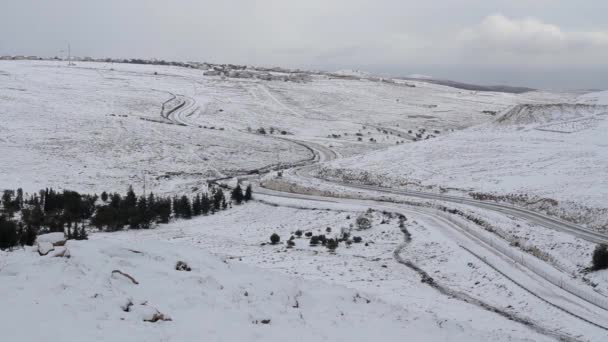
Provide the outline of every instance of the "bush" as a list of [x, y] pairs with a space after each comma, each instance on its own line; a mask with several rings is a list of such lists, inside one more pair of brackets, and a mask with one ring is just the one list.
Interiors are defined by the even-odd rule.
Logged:
[[604, 244], [600, 244], [595, 248], [592, 259], [593, 268], [594, 270], [598, 270], [607, 269], [608, 267], [608, 245]]
[[297, 230], [295, 233], [295, 234], [298, 238], [302, 236], [303, 232], [301, 230]]
[[335, 251], [335, 250], [338, 246], [338, 240], [336, 239], [327, 239], [325, 244], [327, 248], [331, 251]]
[[353, 242], [356, 243], [360, 243], [362, 242], [362, 238], [358, 236], [354, 236], [356, 237], [353, 237]]
[[185, 262], [183, 261], [179, 261], [176, 263], [175, 270], [180, 271], [185, 271], [189, 272], [191, 271], [191, 267]]
[[315, 246], [319, 244], [320, 241], [318, 236], [312, 236], [310, 240], [310, 244], [311, 246]]
[[287, 243], [287, 248], [293, 248], [295, 246], [295, 242], [292, 240], [288, 240]]
[[363, 214], [356, 219], [356, 224], [358, 228], [358, 229], [363, 230], [370, 229], [371, 227], [371, 220], [365, 216]]
[[307, 237], [312, 237], [313, 235], [313, 233], [311, 232], [306, 232], [305, 235]]
[[274, 233], [273, 233], [270, 238], [271, 244], [275, 245], [279, 243], [280, 241], [280, 236], [278, 234]]

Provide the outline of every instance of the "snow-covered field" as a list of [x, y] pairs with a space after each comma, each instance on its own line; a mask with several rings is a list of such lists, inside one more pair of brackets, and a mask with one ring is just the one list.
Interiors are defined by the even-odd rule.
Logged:
[[[166, 194], [190, 193], [205, 187], [209, 179], [237, 176], [255, 184], [255, 201], [210, 216], [179, 220], [147, 230], [91, 232], [88, 241], [67, 241], [70, 258], [38, 255], [35, 247], [0, 252], [0, 321], [3, 327], [23, 327], [23, 321], [36, 322], [36, 328], [2, 329], [4, 338], [13, 341], [35, 341], [51, 337], [68, 341], [188, 341], [199, 340], [222, 341], [367, 341], [380, 338], [387, 341], [604, 341], [608, 325], [606, 311], [538, 275], [540, 270], [600, 299], [608, 296], [608, 271], [586, 274], [594, 244], [564, 232], [548, 229], [518, 217], [459, 204], [448, 205], [484, 222], [479, 224], [437, 209], [443, 202], [410, 198], [332, 184], [328, 180], [342, 180], [463, 196], [472, 191], [580, 222], [598, 229], [607, 228], [608, 157], [604, 132], [608, 129], [608, 97], [603, 93], [583, 95], [536, 92], [513, 94], [467, 91], [422, 82], [377, 79], [359, 71], [307, 75], [296, 82], [204, 75], [202, 70], [164, 66], [78, 62], [74, 67], [52, 61], [0, 61], [0, 189], [23, 187], [28, 192], [51, 186], [85, 192], [124, 191], [128, 185]], [[308, 236], [294, 237], [293, 249], [285, 243], [298, 230], [337, 238], [346, 232], [362, 239], [362, 243], [340, 244], [335, 253], [322, 246], [310, 246]], [[323, 163], [257, 176], [251, 171], [315, 163]], [[364, 215], [372, 221], [372, 229], [357, 230], [356, 219]], [[176, 271], [176, 262], [185, 261], [193, 270]], [[280, 234], [281, 244], [268, 244], [271, 233]], [[396, 213], [407, 216], [403, 228]]]

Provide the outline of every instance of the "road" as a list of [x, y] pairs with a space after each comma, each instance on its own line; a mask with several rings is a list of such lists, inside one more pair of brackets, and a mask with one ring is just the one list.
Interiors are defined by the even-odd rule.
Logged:
[[[384, 210], [425, 217], [433, 226], [444, 227], [446, 231], [451, 231], [451, 237], [462, 247], [491, 267], [500, 271], [503, 275], [528, 292], [549, 304], [575, 317], [604, 330], [608, 330], [608, 299], [573, 281], [568, 276], [530, 255], [516, 250], [503, 240], [490, 238], [479, 230], [473, 229], [451, 219], [449, 214], [443, 215], [436, 210], [428, 208], [416, 208], [383, 201], [348, 198], [336, 198], [280, 192], [258, 187], [255, 192], [270, 196], [315, 201], [319, 203], [345, 203]], [[593, 242], [607, 242], [608, 237], [583, 227], [523, 208], [499, 203], [474, 200], [461, 197], [414, 191], [398, 190], [376, 186], [360, 185], [342, 182], [332, 182], [315, 178], [315, 182], [328, 183], [328, 185], [339, 185], [345, 188], [438, 201], [461, 204], [514, 216], [540, 225], [547, 228], [565, 232]], [[337, 154], [321, 145], [299, 140], [298, 143], [307, 145], [315, 154], [314, 162], [329, 161], [337, 158]], [[297, 177], [311, 178], [308, 167], [299, 167], [285, 171]]]

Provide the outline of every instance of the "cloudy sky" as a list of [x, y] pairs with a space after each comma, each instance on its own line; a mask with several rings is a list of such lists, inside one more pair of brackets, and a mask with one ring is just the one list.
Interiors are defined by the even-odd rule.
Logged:
[[31, 54], [45, 56], [60, 55], [69, 41], [76, 56], [139, 57], [186, 61], [190, 60], [331, 70], [351, 68], [392, 75], [425, 74], [437, 77], [489, 84], [525, 85], [551, 89], [608, 88], [608, 0], [340, 0], [200, 0], [1, 0], [3, 4], [0, 14], [0, 54]]

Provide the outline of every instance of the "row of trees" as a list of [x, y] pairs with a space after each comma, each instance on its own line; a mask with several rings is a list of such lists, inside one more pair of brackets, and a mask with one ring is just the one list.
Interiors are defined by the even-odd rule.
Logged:
[[170, 197], [157, 196], [153, 194], [137, 196], [131, 186], [125, 195], [103, 192], [100, 196], [84, 194], [69, 190], [57, 191], [51, 188], [26, 196], [21, 189], [3, 191], [0, 204], [0, 250], [20, 245], [32, 245], [39, 233], [54, 232], [65, 232], [69, 238], [86, 239], [86, 231], [83, 226], [90, 224], [100, 230], [117, 231], [127, 227], [131, 229], [147, 229], [156, 224], [166, 224], [173, 218], [189, 219], [195, 216], [212, 214], [230, 208], [234, 204], [239, 205], [252, 199], [252, 190], [250, 184], [244, 191], [239, 184], [230, 192], [230, 199], [226, 198], [224, 191], [221, 187], [212, 187], [208, 193], [198, 193], [192, 198], [186, 195]]

